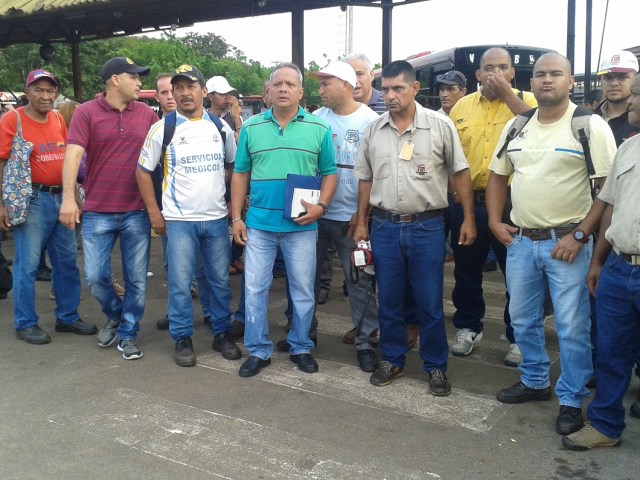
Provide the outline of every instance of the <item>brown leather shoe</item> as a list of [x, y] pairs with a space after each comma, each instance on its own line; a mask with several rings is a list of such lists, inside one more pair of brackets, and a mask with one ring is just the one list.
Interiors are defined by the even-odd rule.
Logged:
[[[350, 330], [344, 334], [343, 339], [343, 343], [348, 344], [355, 344], [356, 329], [355, 327]], [[371, 333], [369, 337], [370, 339], [374, 339], [378, 334], [378, 328]]]
[[412, 349], [416, 344], [418, 339], [420, 326], [419, 324], [407, 324], [406, 329], [407, 329], [408, 347], [410, 349]]

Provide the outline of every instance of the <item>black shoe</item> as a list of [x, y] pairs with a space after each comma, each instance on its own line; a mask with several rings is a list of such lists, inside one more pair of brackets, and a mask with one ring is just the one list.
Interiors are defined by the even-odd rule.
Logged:
[[0, 292], [0, 299], [6, 299], [8, 295], [6, 294], [8, 293]]
[[329, 297], [330, 291], [325, 289], [320, 289], [320, 291], [318, 295], [317, 304], [321, 305], [326, 303], [327, 302]]
[[182, 367], [188, 367], [196, 365], [196, 356], [193, 349], [192, 340], [190, 337], [182, 337], [176, 342], [175, 347], [174, 357], [176, 364]]
[[256, 375], [260, 372], [262, 368], [271, 365], [271, 359], [264, 360], [256, 356], [250, 355], [240, 368], [239, 371], [239, 376], [244, 377], [251, 377]]
[[228, 332], [215, 335], [212, 346], [213, 350], [221, 353], [224, 358], [228, 360], [235, 360], [241, 358], [241, 352], [237, 345], [229, 338]]
[[52, 280], [52, 269], [47, 266], [44, 267], [38, 271], [36, 279], [38, 281], [51, 282]]
[[75, 322], [70, 324], [63, 323], [63, 322], [57, 319], [55, 326], [55, 332], [68, 332], [80, 335], [91, 335], [96, 334], [98, 330], [96, 325], [86, 323], [79, 319]]
[[560, 405], [560, 411], [556, 421], [556, 430], [559, 435], [569, 435], [581, 429], [584, 425], [584, 420], [581, 408], [577, 408], [563, 405]]
[[290, 355], [290, 360], [298, 365], [298, 369], [306, 373], [313, 373], [318, 372], [318, 365], [312, 355], [308, 353], [300, 353], [302, 354]]
[[209, 314], [208, 316], [204, 316], [203, 321], [204, 325], [209, 326], [211, 326], [211, 317]]
[[[283, 340], [279, 341], [276, 343], [276, 347], [278, 351], [283, 352], [289, 352], [290, 350], [290, 345], [286, 339]], [[317, 346], [318, 341], [317, 337], [313, 336], [315, 337], [310, 337], [315, 347]]]
[[37, 345], [50, 343], [51, 340], [49, 335], [36, 325], [25, 329], [16, 331], [16, 337], [21, 340], [25, 341], [26, 343], [35, 344]]
[[440, 370], [436, 370], [429, 373], [429, 388], [432, 395], [437, 396], [446, 396], [450, 395], [451, 391], [451, 385], [447, 378], [446, 373]]
[[535, 400], [542, 401], [549, 400], [551, 397], [551, 391], [550, 387], [539, 389], [533, 389], [528, 387], [520, 381], [519, 382], [508, 388], [500, 390], [497, 395], [497, 400], [503, 403], [522, 403]]
[[158, 330], [168, 330], [169, 328], [169, 320], [168, 315], [165, 315], [164, 317], [160, 319], [156, 322], [156, 326]]
[[5, 265], [9, 267], [11, 267], [13, 264], [13, 260], [9, 258], [5, 258]]
[[404, 374], [404, 367], [398, 367], [386, 361], [383, 361], [379, 363], [378, 367], [375, 371], [370, 378], [370, 383], [376, 386], [384, 386], [390, 384], [394, 379], [402, 377]]
[[594, 374], [589, 380], [586, 385], [586, 388], [591, 389], [597, 388], [596, 387], [596, 378]]
[[632, 403], [629, 410], [630, 415], [637, 418], [640, 418], [640, 401], [635, 401], [637, 402]]
[[360, 367], [362, 371], [370, 373], [375, 371], [378, 364], [374, 350], [369, 349], [357, 350], [357, 357]]
[[497, 262], [491, 261], [486, 261], [483, 266], [482, 272], [492, 272], [497, 270]]
[[243, 339], [244, 336], [245, 324], [237, 320], [233, 320], [231, 323], [231, 329], [228, 333], [230, 338], [234, 341], [238, 340]]

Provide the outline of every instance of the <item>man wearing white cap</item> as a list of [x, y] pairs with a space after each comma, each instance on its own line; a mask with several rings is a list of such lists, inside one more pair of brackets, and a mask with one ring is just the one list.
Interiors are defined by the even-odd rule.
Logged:
[[225, 77], [221, 76], [215, 76], [206, 81], [206, 87], [208, 92], [208, 96], [211, 103], [210, 111], [227, 122], [234, 132], [238, 132], [242, 124], [241, 119], [237, 118], [233, 118], [229, 111], [235, 98], [231, 93], [238, 90], [231, 86]]
[[614, 53], [603, 61], [598, 74], [601, 78], [602, 90], [605, 100], [594, 112], [606, 120], [613, 131], [617, 146], [630, 137], [640, 132], [640, 128], [629, 123], [628, 118], [628, 101], [631, 95], [631, 87], [639, 69], [638, 61], [634, 54], [625, 50]]
[[[358, 196], [358, 185], [354, 175], [354, 167], [365, 129], [378, 115], [369, 107], [354, 100], [353, 91], [356, 86], [356, 73], [348, 63], [338, 61], [331, 63], [320, 71], [309, 73], [307, 77], [320, 80], [319, 92], [323, 107], [313, 113], [326, 121], [331, 127], [338, 176], [336, 192], [326, 215], [318, 220], [318, 230], [315, 293], [319, 294], [322, 265], [330, 245], [335, 244], [346, 279], [350, 277], [350, 255], [356, 245], [351, 237], [352, 231], [355, 226]], [[371, 335], [378, 327], [376, 302], [373, 289], [373, 277], [361, 270], [357, 284], [347, 280], [346, 284], [349, 295], [352, 320], [356, 331], [355, 341], [358, 361], [361, 369], [366, 372], [373, 372], [377, 365], [375, 352], [369, 341]]]

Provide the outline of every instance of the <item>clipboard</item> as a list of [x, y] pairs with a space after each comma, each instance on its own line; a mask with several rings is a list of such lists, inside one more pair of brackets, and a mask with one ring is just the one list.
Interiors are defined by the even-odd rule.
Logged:
[[296, 218], [302, 215], [306, 212], [300, 202], [300, 198], [310, 203], [317, 203], [319, 199], [321, 183], [321, 176], [315, 176], [292, 174], [287, 174], [284, 210], [283, 218], [290, 219]]

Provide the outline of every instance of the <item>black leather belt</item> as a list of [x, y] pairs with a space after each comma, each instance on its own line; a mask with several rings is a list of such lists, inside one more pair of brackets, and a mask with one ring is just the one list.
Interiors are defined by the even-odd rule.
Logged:
[[478, 190], [474, 190], [473, 193], [474, 202], [476, 203], [483, 204], [485, 203], [486, 193], [485, 191]]
[[32, 190], [36, 190], [53, 194], [57, 194], [62, 193], [63, 189], [61, 186], [50, 186], [37, 183], [32, 183]]
[[640, 264], [640, 255], [632, 254], [628, 254], [620, 251], [616, 248], [614, 248], [614, 252], [623, 260], [627, 263], [633, 266], [639, 266]]
[[546, 240], [554, 238], [560, 238], [564, 236], [573, 232], [577, 226], [577, 224], [570, 224], [570, 225], [552, 228], [544, 229], [535, 229], [521, 228], [520, 231], [523, 236], [535, 241]]
[[443, 210], [440, 209], [411, 214], [396, 214], [374, 207], [372, 210], [372, 215], [377, 218], [389, 221], [395, 223], [407, 223], [424, 220], [436, 217], [442, 214]]

